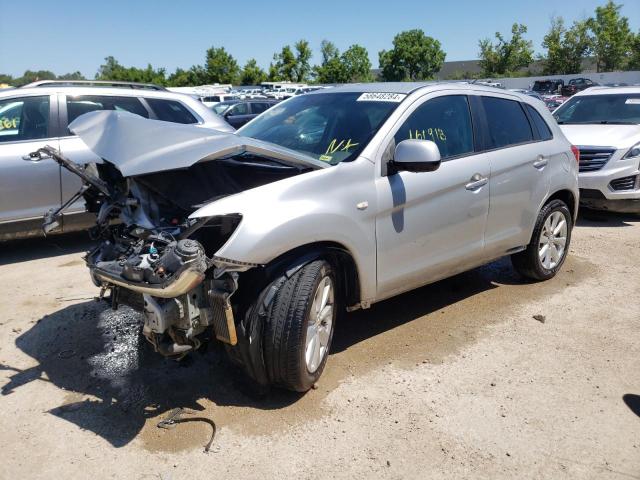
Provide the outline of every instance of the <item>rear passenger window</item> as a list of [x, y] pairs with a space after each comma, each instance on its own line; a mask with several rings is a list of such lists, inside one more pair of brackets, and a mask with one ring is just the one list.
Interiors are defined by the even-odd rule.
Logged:
[[257, 114], [259, 114], [265, 111], [269, 106], [269, 104], [263, 103], [252, 103], [251, 105], [252, 113]]
[[229, 113], [230, 116], [245, 115], [249, 114], [249, 107], [247, 103], [239, 103], [234, 105], [230, 108]]
[[49, 95], [45, 96], [39, 96], [5, 99], [7, 100], [0, 100], [0, 143], [28, 140], [33, 140], [47, 138], [49, 135], [48, 131], [49, 123]]
[[534, 125], [537, 129], [540, 140], [546, 141], [552, 139], [553, 135], [546, 122], [536, 109], [530, 105], [526, 105], [526, 107], [532, 120]]
[[396, 145], [404, 140], [413, 139], [431, 140], [438, 145], [442, 159], [468, 153], [473, 151], [473, 131], [467, 97], [463, 95], [453, 95], [433, 98], [427, 101], [417, 108], [407, 119], [394, 136]]
[[493, 97], [483, 97], [481, 99], [487, 118], [487, 126], [489, 134], [489, 145], [484, 146], [487, 149], [494, 149], [529, 142], [533, 140], [533, 136], [531, 126], [519, 102], [511, 100]]
[[100, 110], [108, 110], [125, 111], [139, 115], [148, 119], [148, 112], [139, 99], [134, 97], [128, 97], [87, 95], [71, 96], [67, 95], [66, 99], [68, 124], [84, 113]]
[[153, 98], [145, 98], [155, 113], [158, 120], [166, 121], [175, 123], [188, 124], [198, 123], [198, 121], [181, 103], [177, 101]]

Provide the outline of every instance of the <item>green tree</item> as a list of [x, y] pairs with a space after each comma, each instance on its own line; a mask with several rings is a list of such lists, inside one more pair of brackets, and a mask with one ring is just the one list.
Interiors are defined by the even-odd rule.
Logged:
[[379, 52], [379, 62], [383, 79], [390, 81], [394, 80], [399, 81], [431, 79], [440, 70], [446, 56], [439, 41], [426, 35], [422, 30], [415, 29], [402, 32], [395, 36], [392, 49], [388, 51], [383, 50]]
[[625, 65], [631, 46], [633, 38], [629, 27], [628, 18], [620, 15], [620, 10], [623, 5], [617, 5], [613, 1], [609, 0], [605, 6], [597, 7], [595, 13], [595, 18], [591, 18], [586, 21], [593, 34], [594, 38], [594, 45], [593, 49], [596, 57], [597, 72], [619, 70]]
[[640, 30], [638, 33], [632, 36], [631, 45], [631, 50], [627, 67], [628, 70], [640, 70]]
[[356, 44], [352, 45], [341, 55], [340, 60], [344, 68], [346, 76], [345, 82], [368, 82], [372, 81], [371, 68], [371, 63], [366, 49], [359, 45]]
[[524, 39], [523, 35], [528, 31], [525, 25], [514, 23], [511, 30], [512, 36], [508, 42], [499, 31], [495, 33], [496, 43], [494, 43], [489, 39], [484, 39], [479, 41], [480, 53], [480, 65], [483, 70], [483, 75], [487, 77], [510, 74], [521, 68], [528, 66], [533, 60], [533, 51], [532, 42]]
[[57, 79], [62, 80], [86, 80], [86, 79], [81, 72], [77, 71], [75, 71], [75, 72], [63, 74], [64, 75], [57, 76]]
[[226, 51], [224, 47], [215, 48], [211, 47], [206, 52], [206, 58], [205, 67], [207, 79], [207, 83], [223, 83], [235, 84], [239, 79], [240, 69], [234, 57]]
[[589, 35], [589, 28], [586, 21], [574, 22], [573, 26], [567, 30], [562, 17], [555, 17], [551, 19], [551, 25], [549, 31], [545, 36], [542, 45], [547, 51], [546, 55], [543, 59], [543, 74], [547, 75], [564, 74], [575, 74], [582, 72], [582, 60], [591, 53], [592, 41]]
[[327, 40], [322, 40], [320, 49], [322, 60], [320, 65], [316, 65], [314, 68], [315, 77], [317, 82], [322, 83], [344, 83], [347, 77], [347, 73], [344, 65], [340, 58], [340, 53], [337, 47], [331, 42]]
[[247, 61], [242, 71], [240, 78], [240, 83], [243, 85], [258, 85], [266, 80], [267, 76], [265, 72], [258, 66], [256, 60], [252, 58]]
[[293, 81], [297, 79], [297, 59], [289, 45], [285, 45], [282, 49], [280, 53], [276, 53], [273, 58], [274, 62], [270, 66], [269, 79], [276, 81]]
[[125, 72], [126, 69], [112, 56], [109, 56], [104, 58], [104, 64], [100, 65], [96, 74], [95, 77], [96, 80], [124, 80]]
[[320, 47], [322, 63], [314, 68], [316, 80], [320, 83], [338, 83], [361, 82], [367, 82], [372, 80], [371, 71], [371, 64], [366, 48], [356, 44], [350, 46], [346, 51], [341, 54], [335, 45], [331, 41], [323, 40]]
[[56, 75], [52, 72], [48, 70], [42, 70], [36, 71], [26, 70], [21, 78], [14, 79], [15, 86], [22, 86], [36, 81], [49, 80], [56, 80]]
[[321, 52], [322, 60], [322, 65], [326, 64], [332, 60], [339, 58], [340, 53], [338, 49], [332, 41], [326, 40], [322, 40], [320, 48]]
[[308, 81], [309, 75], [312, 71], [310, 60], [312, 56], [312, 51], [307, 40], [302, 39], [294, 44], [296, 55], [295, 59], [296, 63], [294, 69], [293, 74], [294, 80], [300, 83]]
[[12, 75], [8, 74], [1, 74], [0, 72], [0, 84], [7, 84], [12, 85], [14, 81], [14, 79]]

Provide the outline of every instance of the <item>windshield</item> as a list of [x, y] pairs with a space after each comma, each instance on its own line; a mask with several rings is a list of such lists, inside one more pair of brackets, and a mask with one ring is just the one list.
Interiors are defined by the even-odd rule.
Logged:
[[630, 94], [613, 94], [593, 95], [573, 97], [562, 105], [554, 114], [555, 117], [559, 124], [640, 124], [640, 93]]
[[[363, 100], [364, 95], [360, 93], [322, 93], [318, 94], [296, 96], [271, 108], [238, 131], [237, 134], [273, 143], [311, 156], [322, 161], [333, 164], [355, 159], [381, 126], [383, 122], [398, 105], [398, 101]], [[395, 95], [399, 98], [404, 96]]]

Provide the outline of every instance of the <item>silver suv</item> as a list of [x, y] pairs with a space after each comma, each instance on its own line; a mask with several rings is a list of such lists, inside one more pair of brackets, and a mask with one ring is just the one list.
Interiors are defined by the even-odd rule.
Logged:
[[[111, 302], [136, 305], [144, 311], [144, 335], [160, 354], [180, 357], [199, 347], [208, 334], [226, 344], [229, 354], [262, 386], [274, 385], [305, 392], [317, 381], [326, 363], [338, 312], [357, 309], [510, 254], [516, 270], [529, 279], [544, 280], [556, 275], [567, 255], [578, 203], [577, 155], [541, 102], [527, 96], [474, 85], [391, 83], [345, 86], [294, 97], [266, 111], [234, 134], [214, 133], [187, 126], [156, 122], [121, 112], [93, 112], [80, 117], [69, 127], [104, 162], [84, 169], [49, 148], [32, 154], [35, 161], [43, 153], [84, 178], [86, 200], [99, 219], [92, 235], [100, 241], [86, 258], [94, 283], [110, 293]], [[58, 212], [52, 213], [48, 220], [55, 223]]]
[[[95, 160], [95, 156], [84, 143], [68, 130], [68, 124], [84, 113], [97, 110], [111, 110], [132, 112], [142, 117], [232, 131], [231, 127], [215, 115], [198, 100], [186, 95], [170, 92], [159, 86], [116, 82], [67, 82], [46, 81], [0, 92], [0, 239], [16, 238], [40, 234], [43, 212], [61, 205], [61, 201], [79, 189], [79, 180], [52, 162], [36, 164], [22, 160], [28, 153], [46, 145], [52, 146], [73, 160], [83, 163]], [[84, 202], [77, 202], [68, 209], [57, 231], [69, 231], [85, 228], [95, 222], [95, 215], [85, 215]]]

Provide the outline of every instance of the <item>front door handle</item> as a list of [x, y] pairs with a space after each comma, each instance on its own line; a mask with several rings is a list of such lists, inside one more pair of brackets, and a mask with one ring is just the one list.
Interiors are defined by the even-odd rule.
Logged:
[[486, 185], [488, 181], [488, 177], [483, 177], [481, 174], [477, 173], [471, 177], [470, 182], [465, 185], [466, 190], [474, 191], [479, 189], [483, 186]]
[[548, 164], [548, 158], [545, 157], [541, 155], [539, 155], [536, 160], [533, 164], [534, 168], [541, 170]]

